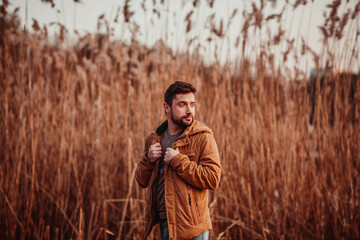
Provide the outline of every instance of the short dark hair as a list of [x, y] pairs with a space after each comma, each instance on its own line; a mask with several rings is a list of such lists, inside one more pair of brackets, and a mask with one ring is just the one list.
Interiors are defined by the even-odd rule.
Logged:
[[195, 93], [196, 91], [195, 87], [189, 83], [180, 81], [176, 81], [168, 87], [164, 95], [164, 100], [171, 108], [172, 104], [172, 101], [175, 95], [178, 94]]

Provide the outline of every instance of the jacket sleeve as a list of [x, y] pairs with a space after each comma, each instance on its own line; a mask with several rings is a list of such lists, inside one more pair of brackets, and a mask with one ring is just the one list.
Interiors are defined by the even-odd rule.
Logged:
[[151, 139], [152, 138], [148, 137], [145, 142], [145, 146], [144, 151], [141, 156], [137, 167], [135, 176], [138, 183], [142, 188], [144, 188], [148, 187], [148, 183], [151, 176], [151, 174], [155, 165], [155, 162], [151, 162], [147, 157], [147, 153], [149, 148], [150, 148], [151, 143]]
[[202, 189], [209, 189], [213, 190], [217, 188], [220, 181], [221, 169], [218, 150], [217, 146], [212, 133], [204, 133], [202, 137], [200, 146], [199, 159], [198, 163], [191, 161], [187, 155], [181, 154], [176, 155], [171, 161], [170, 164], [171, 168], [187, 183], [197, 188]]

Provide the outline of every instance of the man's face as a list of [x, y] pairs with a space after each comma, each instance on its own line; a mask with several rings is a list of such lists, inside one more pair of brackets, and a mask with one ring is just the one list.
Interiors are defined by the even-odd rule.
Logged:
[[195, 97], [194, 93], [187, 93], [185, 94], [176, 94], [172, 101], [172, 105], [170, 109], [170, 113], [171, 119], [174, 123], [182, 127], [186, 127], [191, 125], [194, 120], [195, 116]]

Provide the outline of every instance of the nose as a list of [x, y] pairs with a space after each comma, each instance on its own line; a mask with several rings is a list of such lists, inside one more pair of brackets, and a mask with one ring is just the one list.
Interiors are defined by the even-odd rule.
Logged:
[[186, 113], [192, 113], [193, 112], [193, 108], [191, 106], [187, 106], [186, 111]]

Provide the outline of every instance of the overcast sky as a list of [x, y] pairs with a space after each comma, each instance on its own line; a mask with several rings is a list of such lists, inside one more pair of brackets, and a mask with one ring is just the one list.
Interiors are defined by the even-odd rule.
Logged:
[[[196, 9], [191, 17], [193, 23], [191, 32], [185, 34], [187, 25], [184, 21], [185, 17], [193, 8], [193, 1], [170, 0], [163, 4], [158, 0], [155, 5], [153, 0], [144, 1], [147, 13], [141, 7], [142, 0], [132, 0], [129, 9], [135, 13], [131, 20], [139, 25], [139, 32], [136, 38], [144, 44], [151, 46], [160, 38], [164, 39], [166, 43], [174, 49], [183, 50], [191, 38], [197, 37], [192, 45], [194, 49], [199, 43], [206, 46], [202, 47], [202, 53], [207, 59], [212, 59], [215, 46], [217, 46], [221, 61], [232, 60], [239, 55], [239, 51], [233, 47], [244, 23], [242, 13], [244, 9], [250, 11], [252, 0], [216, 0], [212, 9], [208, 5], [208, 1], [200, 0]], [[87, 32], [97, 32], [98, 18], [102, 13], [113, 29], [114, 37], [129, 41], [131, 37], [129, 25], [124, 25], [123, 11], [125, 0], [82, 0], [81, 3], [76, 3], [72, 0], [54, 0], [55, 5], [54, 9], [50, 4], [35, 0], [10, 0], [11, 10], [20, 7], [19, 14], [22, 20], [22, 24], [32, 25], [32, 18], [37, 19], [40, 25], [59, 22], [65, 25], [71, 34], [75, 28], [82, 36]], [[286, 38], [295, 38], [295, 45], [300, 49], [302, 37], [319, 55], [322, 50], [321, 36], [318, 27], [324, 23], [323, 14], [327, 6], [332, 1], [324, 0], [315, 0], [314, 2], [310, 2], [305, 6], [301, 6], [295, 9], [289, 8], [285, 11], [282, 24], [284, 28]], [[205, 28], [207, 19], [212, 13], [216, 13], [215, 22], [219, 23], [222, 18], [225, 24], [235, 9], [239, 10], [231, 24], [226, 38], [222, 43], [214, 41], [210, 45], [203, 44], [210, 35], [209, 30]], [[268, 0], [266, 4], [265, 12], [267, 16], [281, 11], [283, 1], [279, 1], [276, 7], [271, 6]], [[299, 68], [307, 72], [314, 67], [310, 56], [301, 60]], [[349, 3], [342, 4], [343, 8], [339, 11], [341, 16], [347, 7], [355, 6], [358, 0], [350, 0]], [[251, 42], [256, 43], [266, 33], [261, 35], [252, 36]], [[274, 53], [283, 52], [285, 47], [283, 43], [283, 45], [273, 49]], [[273, 33], [278, 30], [275, 23], [267, 26]], [[118, 23], [114, 22], [118, 8], [120, 8], [120, 15]], [[57, 30], [56, 25], [48, 28], [51, 33]], [[160, 17], [154, 13], [153, 8], [159, 13]], [[249, 48], [249, 52], [258, 50]], [[26, 19], [26, 5], [27, 7], [27, 22]]]

